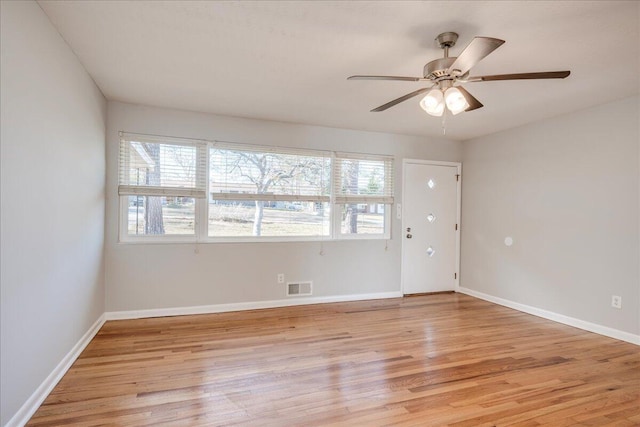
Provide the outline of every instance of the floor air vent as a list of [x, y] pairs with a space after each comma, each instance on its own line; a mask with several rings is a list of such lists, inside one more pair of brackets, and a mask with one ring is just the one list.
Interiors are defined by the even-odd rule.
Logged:
[[287, 296], [293, 296], [312, 295], [312, 282], [293, 282], [287, 283]]

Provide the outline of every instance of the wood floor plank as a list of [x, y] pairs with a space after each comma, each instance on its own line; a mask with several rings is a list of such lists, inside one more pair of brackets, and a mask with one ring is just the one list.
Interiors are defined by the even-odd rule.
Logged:
[[29, 426], [77, 425], [158, 426], [190, 425], [215, 426], [353, 426], [489, 426], [638, 425], [640, 421], [640, 352], [637, 346], [559, 324], [460, 294], [436, 294], [408, 298], [313, 305], [217, 314], [116, 321], [107, 322], [30, 420]]

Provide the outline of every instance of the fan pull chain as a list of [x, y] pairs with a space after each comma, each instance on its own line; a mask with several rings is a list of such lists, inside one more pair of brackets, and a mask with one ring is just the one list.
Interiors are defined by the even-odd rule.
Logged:
[[446, 122], [447, 110], [445, 107], [445, 109], [442, 116], [442, 127], [443, 135], [446, 135]]

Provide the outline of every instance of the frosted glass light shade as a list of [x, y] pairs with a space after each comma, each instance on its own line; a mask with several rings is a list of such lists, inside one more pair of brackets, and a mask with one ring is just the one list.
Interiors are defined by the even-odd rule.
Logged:
[[464, 111], [469, 107], [468, 103], [460, 90], [455, 87], [452, 87], [446, 90], [445, 99], [447, 107], [454, 115]]
[[445, 106], [444, 97], [442, 91], [438, 89], [434, 89], [427, 94], [420, 102], [420, 106], [424, 111], [433, 116], [442, 116]]

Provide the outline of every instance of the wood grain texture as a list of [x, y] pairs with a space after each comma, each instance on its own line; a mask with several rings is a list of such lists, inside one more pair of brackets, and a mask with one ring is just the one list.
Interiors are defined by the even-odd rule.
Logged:
[[460, 294], [442, 294], [405, 298], [302, 306], [228, 313], [107, 322], [29, 422], [30, 426], [70, 425], [85, 426], [107, 425], [128, 426], [148, 425], [359, 426], [615, 426], [640, 425], [640, 352], [637, 346], [559, 324]]

